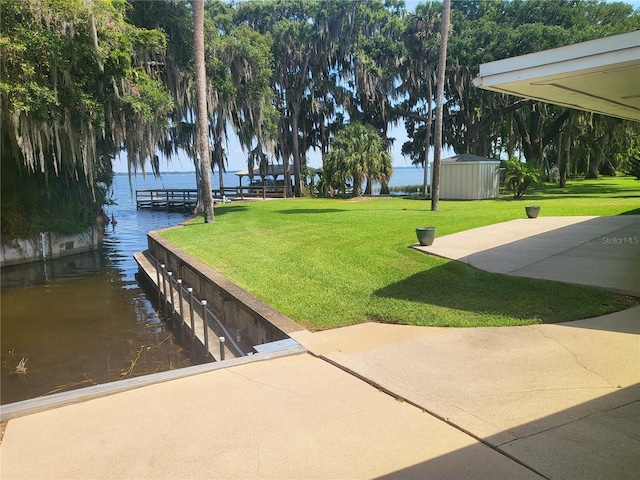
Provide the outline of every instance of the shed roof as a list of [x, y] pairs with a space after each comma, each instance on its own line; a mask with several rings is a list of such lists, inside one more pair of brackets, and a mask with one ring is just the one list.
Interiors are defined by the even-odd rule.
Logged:
[[442, 158], [442, 162], [452, 163], [459, 162], [485, 162], [500, 163], [500, 160], [495, 159], [471, 154], [460, 154], [455, 156], [443, 159]]

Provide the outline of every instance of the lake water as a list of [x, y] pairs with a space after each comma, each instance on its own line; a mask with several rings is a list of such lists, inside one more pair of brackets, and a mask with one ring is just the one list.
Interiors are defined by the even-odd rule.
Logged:
[[[115, 175], [112, 195], [116, 204], [105, 207], [107, 214], [116, 218], [118, 225], [106, 227], [104, 242], [96, 251], [55, 260], [2, 268], [1, 275], [0, 317], [2, 334], [0, 338], [1, 375], [0, 403], [5, 404], [45, 395], [191, 365], [190, 353], [177, 340], [158, 314], [149, 298], [136, 280], [137, 266], [132, 255], [147, 248], [146, 232], [178, 224], [186, 218], [184, 214], [163, 212], [137, 211], [135, 203], [135, 190], [147, 188], [195, 188], [195, 175], [191, 173], [176, 174], [172, 173], [156, 178], [135, 176], [130, 183], [127, 175]], [[390, 187], [422, 184], [423, 169], [414, 167], [395, 168]], [[224, 179], [225, 187], [238, 185], [235, 173], [226, 173]], [[16, 368], [22, 359], [26, 360], [26, 374], [17, 373]], [[212, 179], [213, 189], [218, 187], [217, 174]]]

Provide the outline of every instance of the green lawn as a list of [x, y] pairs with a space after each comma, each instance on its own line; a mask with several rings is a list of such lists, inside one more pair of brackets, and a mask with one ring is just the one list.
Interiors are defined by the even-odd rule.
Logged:
[[426, 255], [409, 248], [415, 241], [416, 226], [435, 225], [439, 236], [486, 225], [524, 217], [524, 205], [534, 202], [542, 207], [541, 216], [640, 214], [640, 185], [630, 177], [571, 182], [565, 190], [549, 187], [527, 192], [523, 200], [512, 200], [507, 193], [499, 199], [479, 201], [441, 201], [439, 212], [430, 212], [430, 202], [413, 198], [326, 199], [307, 198], [226, 204], [216, 207], [216, 222], [205, 225], [200, 217], [184, 227], [163, 232], [163, 237], [208, 264], [263, 300], [310, 330], [333, 328], [372, 320], [417, 325], [448, 326], [494, 326], [557, 322], [590, 317], [617, 311], [638, 303], [638, 299], [558, 283], [486, 273], [460, 263]]

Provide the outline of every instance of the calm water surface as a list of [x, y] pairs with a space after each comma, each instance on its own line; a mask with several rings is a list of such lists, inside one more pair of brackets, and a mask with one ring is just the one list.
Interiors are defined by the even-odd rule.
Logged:
[[[163, 174], [161, 179], [134, 177], [130, 186], [128, 176], [115, 176], [112, 196], [117, 204], [105, 208], [108, 215], [114, 214], [118, 224], [106, 226], [104, 242], [97, 251], [56, 260], [4, 268], [1, 272], [1, 331], [0, 344], [1, 366], [0, 403], [5, 404], [77, 388], [188, 366], [191, 362], [188, 354], [165, 325], [136, 279], [137, 267], [132, 255], [147, 248], [146, 232], [175, 225], [186, 218], [183, 214], [162, 212], [136, 211], [134, 190], [146, 188], [195, 188], [195, 174]], [[390, 186], [414, 185], [422, 182], [422, 169], [410, 167], [396, 169]], [[237, 178], [231, 173], [225, 175], [225, 186], [237, 186]], [[26, 359], [26, 373], [18, 374], [15, 369], [22, 359]], [[213, 188], [217, 187], [217, 174], [212, 178]]]
[[[109, 215], [114, 214], [118, 224], [106, 226], [104, 242], [97, 251], [56, 260], [3, 268], [1, 272], [1, 348], [1, 403], [4, 404], [77, 388], [191, 365], [188, 353], [177, 343], [171, 331], [164, 324], [135, 278], [137, 267], [132, 254], [146, 249], [146, 232], [174, 225], [186, 218], [181, 214], [161, 212], [135, 211], [135, 193], [131, 196], [128, 176], [115, 176], [113, 196], [117, 204], [104, 208]], [[193, 188], [195, 181], [193, 174], [163, 175], [162, 179], [134, 179], [133, 189], [157, 187], [176, 188]], [[16, 367], [22, 358], [26, 359], [26, 374], [16, 374]]]

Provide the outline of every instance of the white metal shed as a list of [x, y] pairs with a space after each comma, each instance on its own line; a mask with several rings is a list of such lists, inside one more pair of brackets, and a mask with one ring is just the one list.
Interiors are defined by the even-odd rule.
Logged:
[[472, 200], [494, 198], [499, 196], [499, 171], [500, 161], [484, 157], [468, 154], [463, 154], [441, 160], [440, 183], [440, 199], [459, 199]]

